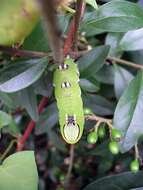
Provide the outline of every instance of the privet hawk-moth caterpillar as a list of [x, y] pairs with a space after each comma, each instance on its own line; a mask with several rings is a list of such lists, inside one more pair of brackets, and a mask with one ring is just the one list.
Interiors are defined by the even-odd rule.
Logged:
[[61, 133], [65, 141], [70, 144], [74, 144], [78, 142], [82, 135], [83, 131], [84, 124], [84, 120], [83, 105], [81, 97], [81, 90], [79, 84], [79, 74], [77, 66], [71, 58], [66, 58], [68, 59], [65, 59], [64, 63], [60, 65], [59, 66], [54, 73], [54, 77], [55, 95], [59, 112], [59, 120]]

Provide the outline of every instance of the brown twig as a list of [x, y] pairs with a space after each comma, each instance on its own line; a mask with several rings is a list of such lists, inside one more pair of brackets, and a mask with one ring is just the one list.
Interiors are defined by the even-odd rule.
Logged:
[[[37, 51], [22, 50], [15, 48], [9, 47], [1, 45], [0, 46], [0, 51], [1, 51], [13, 56], [24, 57], [38, 58], [46, 56], [51, 57], [52, 57], [52, 53], [41, 52]], [[72, 25], [70, 26], [72, 26], [69, 32], [64, 48], [65, 56], [68, 52], [71, 56], [76, 59], [83, 55], [84, 55], [89, 52], [86, 50], [77, 52], [73, 51], [70, 51], [70, 54], [69, 51], [69, 50], [71, 47], [73, 43], [72, 44], [73, 36], [72, 38], [72, 33], [74, 33], [75, 29]], [[114, 61], [111, 63], [116, 64], [117, 64], [128, 65], [126, 66], [132, 67], [136, 69], [143, 69], [143, 66], [139, 64], [119, 58], [109, 56], [108, 58], [107, 56], [107, 60]]]
[[112, 138], [111, 132], [113, 127], [112, 123], [112, 119], [108, 119], [103, 117], [100, 117], [94, 114], [95, 115], [87, 115], [85, 118], [85, 119], [90, 120], [96, 121], [97, 122], [97, 126], [98, 126], [102, 123], [106, 123], [109, 129], [110, 136], [111, 140]]
[[85, 118], [88, 120], [94, 120], [92, 121], [96, 120], [94, 121], [100, 121], [102, 123], [112, 123], [112, 119], [105, 119], [107, 118], [100, 117], [96, 115], [87, 115]]
[[114, 61], [111, 63], [115, 64], [119, 63], [120, 64], [125, 65], [136, 68], [137, 69], [143, 69], [143, 66], [138, 64], [132, 63], [134, 62], [126, 61], [126, 60], [114, 57], [110, 57], [110, 56], [106, 59], [112, 60], [110, 61]]
[[137, 142], [134, 147], [135, 149], [135, 159], [140, 159], [138, 147]]
[[61, 35], [61, 31], [58, 24], [56, 14], [56, 5], [57, 1], [55, 0], [39, 0], [39, 2], [41, 6], [43, 15], [44, 15], [45, 22], [47, 26], [48, 36], [48, 37], [53, 54], [53, 56], [55, 63], [61, 64], [63, 61], [63, 43]]
[[73, 42], [75, 47], [74, 47], [76, 51], [77, 47], [78, 35], [78, 30], [80, 23], [81, 19], [82, 20], [84, 13], [86, 5], [85, 1], [81, 0], [77, 0], [76, 12], [75, 17], [75, 32], [73, 38]]
[[68, 187], [68, 186], [71, 174], [73, 165], [74, 158], [74, 154], [75, 146], [74, 145], [70, 145], [70, 160], [67, 174], [65, 178], [64, 185], [67, 189]]
[[72, 46], [73, 42], [73, 37], [75, 29], [75, 27], [74, 23], [75, 23], [73, 19], [70, 25], [70, 29], [68, 33], [67, 37], [65, 41], [64, 48], [64, 54], [66, 57], [69, 52]]
[[0, 51], [1, 51], [13, 56], [23, 57], [27, 57], [36, 58], [47, 56], [52, 56], [52, 55], [51, 53], [41, 52], [34, 51], [24, 50], [16, 49], [18, 48], [9, 47], [1, 45], [0, 46]]

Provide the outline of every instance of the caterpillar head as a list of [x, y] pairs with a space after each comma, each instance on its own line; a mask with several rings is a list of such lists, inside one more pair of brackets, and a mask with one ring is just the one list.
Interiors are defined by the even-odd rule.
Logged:
[[75, 115], [71, 116], [66, 115], [66, 124], [64, 125], [63, 132], [64, 138], [67, 143], [71, 144], [75, 144], [78, 140], [80, 132], [80, 130], [79, 126], [76, 122], [76, 117]]

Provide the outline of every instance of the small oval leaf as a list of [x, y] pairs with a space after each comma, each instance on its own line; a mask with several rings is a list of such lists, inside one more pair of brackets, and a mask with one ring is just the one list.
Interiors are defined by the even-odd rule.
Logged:
[[114, 85], [115, 93], [118, 100], [126, 88], [129, 83], [134, 77], [130, 72], [123, 68], [119, 66], [115, 65], [115, 72], [114, 81]]
[[92, 18], [85, 23], [83, 23], [83, 31], [84, 29], [84, 28], [93, 27], [96, 29], [99, 29], [103, 31], [114, 32], [127, 32], [130, 30], [138, 29], [139, 28], [143, 27], [143, 10], [140, 6], [135, 3], [130, 2], [122, 0], [114, 0], [99, 7], [94, 18]]
[[139, 50], [143, 49], [143, 28], [140, 29], [131, 31], [130, 31], [126, 33], [123, 37], [120, 42], [120, 44], [119, 44], [121, 49], [127, 51], [132, 51]]
[[80, 72], [82, 78], [83, 76], [83, 78], [88, 76], [88, 77], [93, 75], [97, 72], [103, 67], [105, 60], [108, 55], [109, 50], [109, 46], [107, 45], [103, 45], [105, 46], [99, 46], [93, 49], [87, 53], [78, 60], [78, 65]]
[[0, 89], [1, 91], [9, 93], [18, 91], [25, 88], [29, 86], [37, 80], [38, 80], [44, 71], [47, 65], [48, 61], [48, 59], [46, 58], [40, 58], [42, 59], [37, 59], [12, 63], [8, 66], [0, 71]]
[[142, 134], [143, 136], [143, 116], [142, 118], [143, 110], [143, 71], [140, 71], [136, 77], [132, 80], [127, 88], [124, 92], [119, 101], [116, 108], [113, 121], [114, 127], [116, 128], [122, 132], [123, 138], [120, 143], [120, 150], [121, 152], [125, 152], [132, 148], [137, 142], [139, 138]]

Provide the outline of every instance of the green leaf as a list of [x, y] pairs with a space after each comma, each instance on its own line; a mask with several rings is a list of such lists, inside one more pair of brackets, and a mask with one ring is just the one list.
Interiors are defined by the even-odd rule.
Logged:
[[0, 111], [0, 128], [5, 127], [3, 126], [9, 125], [12, 121], [12, 117], [6, 113], [2, 111]]
[[[94, 11], [90, 12], [86, 12], [84, 15], [84, 17], [80, 26], [80, 29], [81, 33], [84, 32], [84, 35], [87, 37], [91, 37], [92, 35], [92, 37], [98, 34], [104, 33], [104, 30], [93, 27], [95, 26], [89, 25], [88, 22], [89, 22], [94, 19], [95, 19], [96, 15], [96, 12]], [[88, 27], [86, 27], [87, 23], [88, 25]]]
[[20, 134], [19, 126], [18, 126], [14, 120], [12, 120], [11, 123], [10, 122], [6, 130], [6, 128], [4, 129], [7, 131], [9, 132], [7, 133], [11, 133], [9, 134], [16, 136], [14, 135]]
[[106, 39], [105, 43], [106, 45], [110, 45], [110, 49], [109, 54], [111, 56], [120, 57], [122, 54], [123, 53], [119, 47], [119, 43], [123, 35], [122, 33], [108, 33], [107, 37], [106, 35]]
[[143, 134], [143, 128], [142, 126], [143, 120], [142, 116], [143, 112], [143, 71], [140, 71], [136, 77], [132, 80], [126, 90], [125, 90], [118, 103], [115, 112], [113, 122], [114, 127], [121, 131], [123, 136], [123, 138], [120, 143], [120, 150], [121, 152], [125, 152], [132, 148], [137, 142], [140, 136], [141, 137]]
[[143, 179], [142, 181], [143, 176], [143, 172], [142, 171], [135, 174], [131, 172], [127, 172], [116, 175], [104, 177], [86, 186], [83, 190], [108, 190], [106, 189], [115, 190], [129, 190], [130, 188], [134, 188], [141, 187], [143, 184]]
[[25, 88], [29, 86], [37, 80], [38, 80], [44, 71], [46, 67], [48, 62], [47, 58], [42, 58], [40, 59], [34, 59], [26, 61], [22, 61], [14, 63], [12, 63], [5, 68], [0, 71], [0, 90], [4, 92], [8, 92], [9, 93], [18, 91]]
[[[3, 126], [4, 128], [5, 126], [4, 131], [6, 131], [11, 134], [14, 135], [18, 134], [19, 132], [19, 130], [14, 120], [11, 115], [7, 114], [6, 112], [0, 111], [0, 130]], [[8, 127], [5, 127], [6, 126]]]
[[120, 44], [119, 44], [121, 49], [127, 51], [133, 51], [143, 49], [143, 28], [140, 29], [131, 31], [130, 31], [126, 33], [123, 37], [120, 42]]
[[49, 71], [48, 72], [46, 75], [42, 75], [39, 80], [36, 81], [32, 86], [34, 90], [35, 94], [39, 94], [46, 97], [50, 97], [52, 95], [53, 89], [53, 83], [52, 85], [53, 81], [53, 73]]
[[102, 83], [109, 84], [114, 84], [114, 67], [111, 65], [104, 65], [96, 74], [94, 77], [96, 78], [96, 80]]
[[80, 87], [84, 90], [88, 92], [95, 92], [99, 91], [100, 87], [98, 82], [96, 81], [94, 81], [94, 84], [92, 81], [85, 79], [80, 79]]
[[81, 77], [86, 78], [87, 76], [89, 77], [93, 75], [103, 67], [104, 63], [109, 51], [109, 46], [98, 46], [87, 53], [78, 60], [78, 66], [80, 71]]
[[27, 87], [29, 88], [26, 88], [16, 93], [13, 96], [16, 100], [20, 107], [21, 105], [24, 109], [25, 107], [27, 111], [31, 117], [34, 121], [38, 121], [39, 117], [37, 105], [37, 98], [32, 87]]
[[3, 190], [25, 190], [37, 190], [38, 188], [38, 177], [36, 165], [33, 151], [25, 151], [17, 153], [16, 153], [10, 156], [3, 162], [2, 166], [0, 166], [0, 189]]
[[98, 4], [97, 6], [96, 0], [85, 0], [87, 4], [91, 5], [91, 6], [97, 10], [98, 8]]
[[115, 93], [117, 98], [118, 100], [128, 85], [129, 83], [134, 77], [130, 72], [123, 68], [116, 65], [115, 68], [114, 84]]
[[67, 31], [71, 17], [71, 15], [69, 14], [62, 14], [58, 16], [60, 29], [62, 30], [63, 34]]
[[105, 115], [103, 116], [108, 115], [112, 115], [114, 111], [114, 104], [103, 97], [98, 95], [89, 94], [85, 94], [84, 96], [83, 94], [83, 98], [84, 106], [89, 108], [96, 114]]
[[29, 38], [26, 38], [23, 45], [23, 49], [35, 51], [40, 51], [47, 52], [51, 49], [49, 47], [47, 35], [44, 29], [43, 23], [41, 20], [37, 25], [35, 29], [33, 31], [28, 37]]
[[36, 134], [38, 134], [38, 135], [42, 133], [47, 132], [56, 125], [57, 122], [58, 124], [58, 111], [56, 103], [53, 103], [49, 105], [40, 115], [39, 120], [36, 124]]
[[103, 5], [97, 10], [95, 18], [91, 18], [91, 20], [84, 24], [83, 31], [87, 26], [87, 28], [91, 26], [96, 28], [102, 30], [110, 32], [125, 32], [143, 27], [143, 9], [138, 5], [137, 4], [122, 0], [114, 0], [112, 1]]
[[14, 108], [14, 104], [10, 96], [8, 96], [10, 95], [1, 91], [0, 92], [0, 100], [6, 105], [10, 108]]

